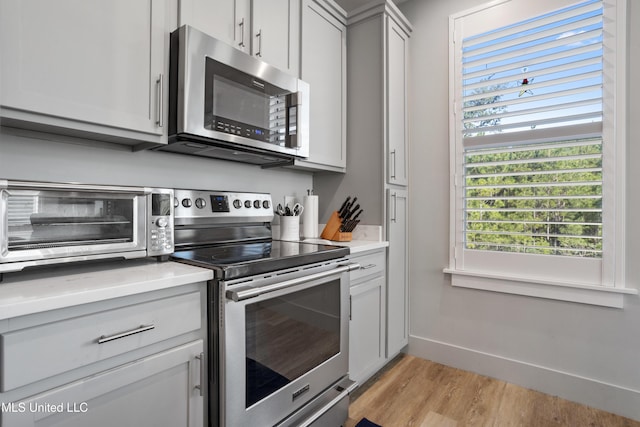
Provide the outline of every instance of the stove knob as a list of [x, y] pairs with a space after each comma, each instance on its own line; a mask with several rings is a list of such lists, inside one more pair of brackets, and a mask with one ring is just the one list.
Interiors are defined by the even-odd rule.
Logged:
[[177, 197], [174, 197], [174, 208], [177, 208], [178, 207], [180, 203]]
[[206, 201], [202, 198], [197, 198], [195, 202], [196, 207], [200, 209], [204, 208], [206, 205]]
[[235, 199], [233, 202], [233, 204], [234, 208], [239, 209], [242, 207], [242, 204], [240, 200], [239, 199]]
[[247, 208], [251, 208], [252, 204], [250, 200], [246, 200], [244, 203], [244, 206]]
[[270, 207], [270, 202], [268, 200], [264, 200], [262, 203], [263, 208], [265, 209], [269, 209]]
[[254, 208], [259, 209], [261, 206], [261, 204], [259, 200], [255, 200], [253, 203]]
[[191, 199], [187, 198], [186, 198], [182, 200], [182, 205], [187, 208], [191, 207], [192, 206], [192, 202]]

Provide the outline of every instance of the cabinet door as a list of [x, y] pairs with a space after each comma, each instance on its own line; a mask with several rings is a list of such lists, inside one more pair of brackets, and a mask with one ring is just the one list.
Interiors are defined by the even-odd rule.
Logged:
[[304, 0], [302, 14], [301, 79], [310, 84], [310, 153], [307, 165], [320, 169], [343, 171], [346, 166], [346, 26], [313, 0]]
[[251, 34], [252, 54], [266, 62], [282, 70], [287, 71], [294, 75], [298, 76], [299, 48], [299, 26], [300, 0], [251, 0], [251, 15], [252, 29]]
[[251, 41], [251, 25], [249, 13], [249, 0], [179, 0], [179, 25], [189, 25], [238, 49], [249, 52]]
[[384, 275], [355, 286], [350, 289], [351, 307], [349, 346], [349, 375], [351, 379], [359, 383], [364, 382], [372, 374], [384, 364], [385, 357], [383, 305]]
[[[115, 130], [122, 129], [156, 135], [163, 135], [164, 115], [161, 99], [165, 83], [164, 58], [169, 46], [165, 36], [165, 0], [153, 0], [144, 2], [88, 0], [84, 1], [70, 0], [0, 0], [0, 50], [2, 54], [0, 98], [2, 116], [82, 130], [85, 124], [105, 126]], [[46, 122], [52, 118], [64, 120], [56, 123]]]
[[407, 186], [407, 112], [407, 89], [406, 85], [407, 79], [408, 36], [393, 20], [387, 17], [387, 26], [386, 30], [387, 36], [387, 57], [386, 61], [387, 71], [387, 88], [388, 104], [387, 108], [388, 138], [387, 156], [388, 161], [387, 176], [387, 183]]
[[203, 340], [197, 341], [169, 350], [35, 396], [29, 399], [15, 403], [11, 411], [2, 411], [1, 426], [22, 427], [50, 426], [63, 427], [84, 427], [88, 426], [153, 427], [161, 426], [184, 427], [202, 427], [204, 418], [204, 400], [200, 391], [203, 376]]
[[408, 267], [407, 260], [408, 252], [407, 248], [408, 228], [407, 190], [388, 189], [387, 207], [389, 211], [387, 217], [387, 238], [389, 242], [388, 252], [387, 287], [387, 358], [391, 357], [398, 353], [408, 342]]

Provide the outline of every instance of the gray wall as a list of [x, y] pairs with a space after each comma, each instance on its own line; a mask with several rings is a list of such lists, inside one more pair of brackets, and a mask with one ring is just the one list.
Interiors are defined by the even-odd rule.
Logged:
[[149, 151], [131, 152], [129, 147], [115, 147], [89, 141], [78, 143], [59, 142], [51, 139], [60, 139], [46, 134], [31, 134], [27, 136], [16, 133], [5, 127], [0, 134], [0, 179], [18, 179], [122, 185], [243, 191], [270, 192], [275, 203], [282, 202], [285, 195], [292, 195], [301, 199], [312, 186], [313, 176], [309, 173], [280, 168], [264, 169], [256, 166], [176, 154]]
[[[433, 360], [503, 379], [640, 420], [640, 297], [626, 296], [624, 309], [613, 309], [527, 297], [451, 287], [450, 278], [441, 271], [448, 264], [449, 223], [448, 46], [448, 16], [486, 2], [486, 0], [410, 0], [399, 5], [414, 27], [410, 50], [410, 136], [411, 140], [410, 175], [410, 340], [409, 352]], [[632, 213], [640, 208], [640, 168], [629, 166], [627, 178], [627, 287], [637, 287], [640, 282], [640, 238], [640, 221]], [[640, 160], [640, 149], [636, 143], [640, 138], [640, 82], [632, 80], [629, 87], [630, 125], [627, 163], [633, 165]], [[640, 2], [630, 1], [630, 76], [638, 75], [640, 70]]]

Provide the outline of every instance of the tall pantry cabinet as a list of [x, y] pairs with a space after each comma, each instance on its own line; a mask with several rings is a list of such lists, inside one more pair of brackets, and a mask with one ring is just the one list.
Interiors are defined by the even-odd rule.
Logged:
[[314, 187], [327, 210], [321, 213], [321, 219], [325, 221], [347, 196], [357, 196], [363, 210], [362, 224], [383, 225], [385, 239], [389, 241], [387, 268], [386, 307], [386, 358], [394, 357], [408, 342], [408, 268], [407, 264], [408, 176], [407, 87], [408, 43], [412, 27], [396, 6], [389, 0], [377, 0], [349, 13], [347, 25], [347, 166], [345, 175], [315, 174]]

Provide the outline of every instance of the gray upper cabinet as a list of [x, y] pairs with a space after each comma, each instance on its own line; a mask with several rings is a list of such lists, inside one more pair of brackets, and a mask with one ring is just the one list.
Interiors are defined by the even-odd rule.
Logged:
[[179, 0], [179, 25], [190, 25], [208, 34], [293, 75], [299, 75], [299, 54], [300, 0]]
[[[349, 19], [349, 82], [350, 110], [349, 120], [356, 120], [349, 132], [349, 144], [356, 140], [355, 144], [362, 147], [379, 143], [379, 149], [384, 151], [383, 164], [385, 172], [384, 184], [406, 186], [408, 182], [407, 157], [408, 153], [407, 110], [407, 76], [409, 35], [411, 31], [411, 26], [394, 4], [389, 1], [378, 0], [353, 12]], [[351, 89], [352, 82], [357, 79], [362, 80], [354, 83], [357, 86]], [[374, 134], [376, 139], [369, 139], [368, 134]]]
[[168, 58], [168, 10], [166, 0], [153, 0], [145, 2], [88, 0], [84, 1], [61, 0], [53, 2], [45, 0], [0, 0], [0, 50], [2, 54], [0, 69], [0, 113], [2, 125], [46, 131], [128, 144], [143, 142], [166, 143], [166, 106]]
[[301, 62], [300, 78], [310, 84], [310, 154], [308, 159], [304, 161], [296, 160], [295, 167], [310, 170], [324, 170], [338, 172], [344, 172], [346, 168], [346, 158], [347, 154], [346, 139], [346, 16], [344, 11], [332, 1], [314, 0], [303, 0], [301, 18]]
[[179, 0], [178, 7], [179, 26], [184, 25], [190, 25], [209, 35], [250, 54], [250, 29], [249, 0], [223, 0], [219, 1], [209, 0]]
[[386, 150], [388, 158], [387, 183], [392, 184], [406, 186], [408, 182], [407, 167], [407, 94], [408, 34], [395, 20], [388, 18], [386, 22], [386, 68], [388, 76], [387, 81], [387, 97], [388, 103], [386, 111], [387, 133], [387, 146]]
[[298, 75], [299, 71], [300, 27], [300, 0], [251, 0], [251, 13], [252, 31], [251, 36], [252, 54], [270, 64], [293, 75]]

